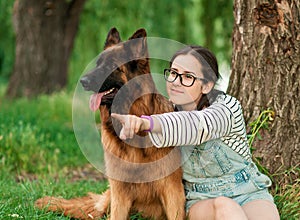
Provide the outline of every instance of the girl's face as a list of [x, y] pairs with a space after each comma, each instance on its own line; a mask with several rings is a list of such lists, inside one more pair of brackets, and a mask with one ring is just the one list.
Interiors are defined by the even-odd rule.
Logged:
[[[179, 75], [174, 82], [167, 82], [167, 90], [169, 97], [170, 101], [175, 104], [181, 106], [182, 110], [190, 111], [191, 110], [195, 110], [200, 99], [201, 99], [202, 95], [208, 93], [212, 89], [213, 83], [205, 83], [201, 80], [196, 79], [193, 85], [190, 87], [183, 86], [180, 81]], [[193, 56], [189, 54], [185, 55], [180, 55], [175, 58], [170, 69], [175, 71], [180, 74], [190, 74], [196, 77], [200, 78], [204, 77], [201, 71], [201, 65], [197, 59]]]

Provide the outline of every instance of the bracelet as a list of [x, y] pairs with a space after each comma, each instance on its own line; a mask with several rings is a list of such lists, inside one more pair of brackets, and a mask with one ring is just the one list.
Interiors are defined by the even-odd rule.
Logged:
[[148, 119], [150, 122], [150, 128], [146, 130], [143, 131], [147, 132], [151, 132], [153, 129], [154, 125], [153, 118], [150, 116], [145, 115], [141, 115], [140, 118]]

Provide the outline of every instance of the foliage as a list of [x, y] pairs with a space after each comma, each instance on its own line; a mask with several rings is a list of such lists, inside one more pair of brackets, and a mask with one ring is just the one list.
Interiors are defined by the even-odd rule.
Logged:
[[8, 1], [0, 1], [0, 23], [1, 21], [0, 30], [0, 77], [1, 75], [7, 77], [8, 77], [13, 67], [14, 58], [15, 40], [15, 36], [13, 31], [12, 22], [12, 13], [13, 5], [14, 1], [10, 0]]
[[[117, 27], [122, 35], [123, 39], [127, 39], [136, 29], [143, 27], [147, 30], [149, 36], [167, 38], [188, 44], [198, 44], [210, 47], [216, 53], [221, 64], [225, 60], [229, 66], [229, 62], [231, 51], [231, 33], [233, 20], [232, 5], [232, 1], [219, 0], [215, 0], [206, 5], [205, 0], [189, 0], [187, 1], [175, 0], [171, 2], [167, 0], [156, 1], [148, 0], [141, 1], [135, 0], [129, 2], [117, 0], [88, 0], [82, 13], [78, 32], [69, 65], [69, 79], [68, 88], [72, 90], [76, 84], [85, 66], [102, 50], [107, 32], [112, 27]], [[1, 24], [0, 31], [0, 76], [4, 76], [7, 80], [13, 68], [15, 43], [15, 38], [12, 23], [12, 16], [13, 0], [0, 2], [0, 20]], [[213, 23], [207, 32], [204, 26], [211, 22]], [[204, 40], [212, 36], [214, 40], [210, 43]], [[222, 10], [216, 12], [215, 7], [222, 8]]]
[[253, 150], [253, 143], [256, 137], [257, 138], [260, 140], [262, 139], [262, 138], [259, 132], [262, 128], [263, 129], [269, 130], [269, 123], [273, 121], [275, 116], [275, 112], [273, 110], [269, 109], [265, 110], [263, 110], [260, 114], [257, 119], [256, 119], [248, 125], [251, 129], [250, 132], [247, 136], [250, 148]]
[[[259, 140], [263, 139], [262, 138], [260, 134], [260, 131], [263, 129], [269, 130], [269, 123], [274, 120], [275, 113], [273, 110], [269, 109], [265, 110], [263, 110], [260, 114], [253, 122], [249, 123], [248, 127], [250, 127], [250, 131], [247, 135], [247, 137], [249, 145], [251, 151], [252, 151], [256, 150], [253, 148], [253, 143], [256, 138]], [[271, 175], [267, 169], [263, 166], [260, 163], [259, 159], [257, 158], [253, 158], [259, 169], [261, 171], [267, 175], [269, 176]]]
[[233, 1], [221, 0], [216, 1], [206, 0], [200, 0], [198, 7], [201, 5], [202, 7], [202, 13], [199, 14], [201, 22], [201, 27], [203, 27], [204, 45], [209, 48], [217, 54], [219, 60], [224, 60], [230, 63], [231, 53], [231, 31], [233, 27]]
[[[222, 21], [226, 21], [228, 25], [224, 26], [222, 25], [214, 24], [210, 31], [212, 35], [216, 34], [215, 39], [219, 40], [209, 45], [205, 45], [205, 37], [207, 37], [202, 27], [209, 20], [215, 21], [215, 14], [208, 16], [207, 11], [203, 10], [203, 0], [185, 1], [175, 0], [171, 3], [167, 0], [158, 1], [146, 0], [137, 2], [132, 0], [130, 5], [126, 2], [117, 0], [105, 1], [89, 0], [86, 4], [81, 16], [81, 21], [70, 66], [70, 85], [74, 85], [79, 77], [78, 73], [73, 70], [79, 71], [100, 52], [102, 51], [106, 34], [111, 27], [118, 27], [124, 41], [137, 29], [143, 27], [147, 30], [148, 36], [155, 37], [167, 38], [188, 44], [198, 44], [206, 46], [212, 46], [212, 50], [218, 52], [217, 54], [220, 58], [220, 62], [226, 61], [228, 64], [230, 57], [228, 53], [232, 51], [230, 43], [233, 17], [232, 12], [232, 1], [215, 0], [214, 3], [223, 2], [224, 10], [226, 14], [226, 18], [222, 17]], [[214, 4], [205, 6], [211, 8], [210, 12], [214, 12]]]

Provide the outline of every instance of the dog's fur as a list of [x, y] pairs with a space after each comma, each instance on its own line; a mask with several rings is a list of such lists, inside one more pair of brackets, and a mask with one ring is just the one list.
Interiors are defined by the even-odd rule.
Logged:
[[[107, 91], [114, 88], [112, 92], [102, 97], [100, 108], [102, 141], [105, 152], [105, 165], [110, 187], [103, 195], [90, 194], [86, 197], [68, 200], [51, 197], [45, 197], [36, 201], [36, 207], [45, 208], [52, 211], [59, 211], [76, 218], [87, 219], [102, 217], [105, 213], [113, 220], [128, 219], [130, 214], [140, 212], [142, 216], [154, 219], [167, 219], [172, 220], [185, 218], [184, 208], [185, 198], [182, 182], [182, 171], [180, 167], [180, 153], [178, 149], [171, 147], [158, 149], [152, 145], [146, 132], [141, 132], [128, 142], [124, 142], [118, 137], [121, 127], [120, 123], [113, 121], [110, 116], [112, 104], [117, 92], [125, 85], [122, 89], [122, 98], [114, 102], [115, 110], [122, 114], [145, 115], [157, 114], [172, 111], [173, 107], [156, 89], [150, 73], [146, 35], [146, 30], [138, 29], [128, 41], [122, 42], [116, 29], [112, 28], [108, 34], [104, 49], [97, 62], [97, 67], [82, 78], [81, 82], [86, 90], [91, 90], [97, 93]], [[163, 158], [165, 163], [155, 167], [155, 162]], [[151, 176], [160, 176], [160, 178], [152, 181]], [[128, 162], [130, 165], [120, 164], [120, 160]], [[136, 79], [131, 84], [127, 83], [132, 79]], [[154, 164], [145, 168], [144, 164]], [[141, 165], [132, 167], [132, 163]], [[107, 72], [108, 66], [113, 70]], [[118, 176], [118, 180], [110, 177]], [[170, 172], [175, 167], [175, 172]], [[140, 80], [138, 76], [144, 76]], [[151, 180], [144, 182], [142, 180]]]

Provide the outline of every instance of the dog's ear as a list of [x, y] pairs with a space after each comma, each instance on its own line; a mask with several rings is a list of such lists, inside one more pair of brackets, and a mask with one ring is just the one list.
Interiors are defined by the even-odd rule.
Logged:
[[117, 44], [121, 42], [121, 40], [118, 30], [114, 27], [112, 28], [111, 28], [107, 36], [104, 48], [105, 49], [113, 45]]
[[147, 35], [145, 29], [139, 29], [129, 38], [128, 45], [132, 54], [135, 59], [143, 58], [147, 58], [148, 56], [147, 40], [146, 37]]
[[137, 38], [145, 38], [147, 35], [146, 30], [142, 28], [140, 29], [138, 29], [129, 39], [129, 40]]

